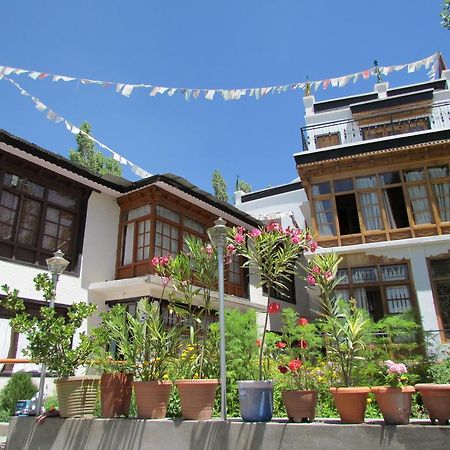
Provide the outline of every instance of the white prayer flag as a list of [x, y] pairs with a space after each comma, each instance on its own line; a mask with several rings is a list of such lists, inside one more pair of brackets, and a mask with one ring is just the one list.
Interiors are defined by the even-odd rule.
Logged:
[[205, 99], [209, 100], [213, 100], [214, 96], [216, 91], [212, 89], [208, 89], [210, 90], [207, 90], [205, 95]]
[[118, 94], [121, 90], [125, 85], [126, 84], [121, 83], [117, 83], [116, 85], [116, 89], [115, 89]]
[[28, 74], [29, 77], [35, 80], [42, 74], [39, 72], [33, 71]]
[[132, 93], [134, 88], [134, 85], [130, 85], [128, 84], [124, 86], [121, 93], [125, 96], [129, 98]]
[[47, 106], [38, 100], [35, 101], [35, 106], [38, 111], [41, 112], [45, 111], [47, 108]]

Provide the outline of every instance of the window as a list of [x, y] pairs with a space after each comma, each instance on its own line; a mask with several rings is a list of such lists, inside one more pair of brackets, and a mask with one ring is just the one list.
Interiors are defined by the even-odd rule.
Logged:
[[446, 340], [450, 340], [450, 259], [439, 259], [430, 261], [431, 275], [434, 294], [435, 305], [437, 310], [438, 320], [443, 336]]
[[[84, 204], [81, 200], [80, 194], [65, 192], [62, 189], [46, 185], [46, 178], [36, 182], [31, 174], [16, 172], [12, 169], [6, 169], [2, 174], [0, 170], [0, 256], [45, 266], [45, 259], [51, 256], [53, 252], [59, 249], [65, 253], [67, 258], [71, 263], [68, 270], [75, 268], [77, 253], [75, 248], [78, 217], [81, 209]], [[67, 184], [67, 180], [63, 179], [64, 183]]]
[[341, 144], [341, 140], [339, 131], [334, 133], [331, 133], [315, 136], [316, 148], [318, 149], [332, 146]]
[[366, 309], [374, 320], [379, 320], [388, 314], [398, 314], [412, 309], [411, 290], [408, 268], [407, 264], [392, 264], [388, 265], [381, 265], [347, 268], [339, 268], [337, 275], [340, 280], [338, 289], [335, 294], [348, 301], [352, 296], [355, 299], [358, 307]]
[[403, 173], [405, 180], [408, 184], [407, 188], [411, 203], [415, 224], [424, 224], [433, 223], [427, 191], [427, 187], [425, 183], [425, 171], [422, 167], [417, 169], [403, 171]]
[[429, 176], [431, 180], [433, 188], [433, 192], [435, 196], [437, 206], [439, 211], [440, 219], [443, 223], [444, 222], [450, 221], [450, 182], [445, 180], [449, 178], [449, 169], [447, 165], [441, 166], [428, 167]]

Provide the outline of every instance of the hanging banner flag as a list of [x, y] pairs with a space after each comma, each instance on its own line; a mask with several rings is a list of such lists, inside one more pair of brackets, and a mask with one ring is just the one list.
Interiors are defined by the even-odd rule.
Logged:
[[[280, 85], [257, 88], [212, 89], [206, 88], [185, 88], [156, 86], [149, 84], [134, 84], [95, 80], [47, 73], [5, 66], [0, 66], [0, 74], [7, 75], [17, 75], [26, 74], [35, 81], [51, 77], [52, 81], [77, 81], [84, 85], [95, 84], [105, 87], [114, 86], [117, 93], [129, 98], [137, 88], [150, 89], [149, 96], [154, 97], [158, 94], [166, 94], [171, 97], [176, 93], [182, 93], [185, 100], [189, 101], [191, 97], [195, 99], [200, 98], [202, 92], [206, 100], [213, 100], [216, 92], [219, 92], [225, 101], [238, 100], [242, 97], [248, 95], [257, 99], [270, 93], [283, 93], [289, 90], [306, 89], [307, 82], [292, 83], [288, 85]], [[308, 81], [308, 86], [314, 86], [316, 92], [321, 85], [324, 90], [331, 84], [332, 87], [344, 87], [352, 79], [354, 84], [359, 78], [368, 79], [378, 74], [371, 68], [351, 74], [314, 81]], [[377, 67], [378, 72], [386, 76], [395, 71], [400, 71], [406, 68], [408, 73], [417, 72], [423, 65], [428, 69], [439, 63], [440, 53], [436, 53], [428, 57], [407, 64]], [[439, 70], [431, 70], [428, 75], [434, 77]]]
[[67, 130], [74, 134], [81, 134], [85, 136], [102, 148], [111, 153], [113, 158], [122, 164], [130, 166], [130, 168], [138, 177], [145, 178], [151, 176], [151, 174], [122, 156], [90, 135], [86, 133], [48, 107], [37, 98], [33, 96], [26, 91], [17, 83], [13, 80], [1, 74], [0, 75], [0, 80], [5, 80], [9, 82], [20, 91], [21, 94], [30, 97], [38, 111], [41, 112], [47, 111], [46, 118], [55, 123], [59, 123], [63, 122]]

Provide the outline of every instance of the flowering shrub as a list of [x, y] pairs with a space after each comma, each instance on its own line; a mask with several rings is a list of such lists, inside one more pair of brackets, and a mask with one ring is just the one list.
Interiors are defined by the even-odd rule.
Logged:
[[283, 390], [292, 390], [311, 389], [316, 387], [318, 381], [315, 366], [316, 362], [320, 359], [320, 351], [322, 344], [322, 339], [315, 324], [310, 323], [306, 318], [300, 316], [291, 308], [285, 308], [281, 313], [282, 322], [281, 335], [273, 335], [277, 340], [271, 353], [272, 358], [275, 360], [280, 373], [277, 382]]
[[386, 366], [386, 370], [384, 374], [384, 377], [387, 384], [392, 387], [402, 387], [413, 383], [415, 377], [411, 374], [409, 374], [406, 365], [402, 363], [396, 363], [390, 360], [385, 360], [384, 365]]
[[340, 280], [336, 277], [338, 266], [342, 258], [334, 253], [318, 254], [308, 263], [306, 280], [310, 286], [317, 286], [320, 294], [321, 317], [320, 321], [322, 330], [326, 337], [327, 355], [331, 360], [336, 362], [340, 370], [342, 382], [345, 386], [352, 386], [355, 380], [354, 373], [359, 364], [363, 360], [366, 347], [370, 337], [369, 333], [371, 321], [367, 314], [364, 310], [357, 308], [354, 300], [348, 301], [336, 296], [334, 291]]
[[263, 379], [263, 355], [265, 348], [265, 339], [268, 321], [268, 315], [279, 312], [280, 308], [279, 304], [271, 302], [271, 296], [274, 289], [285, 290], [287, 283], [291, 280], [291, 276], [297, 272], [299, 259], [305, 251], [316, 251], [317, 245], [308, 231], [289, 227], [284, 230], [276, 221], [264, 227], [247, 231], [242, 227], [233, 229], [229, 237], [229, 251], [242, 256], [245, 260], [244, 267], [248, 267], [251, 274], [256, 273], [260, 278], [259, 286], [267, 287], [268, 296], [265, 320], [259, 354], [259, 379]]

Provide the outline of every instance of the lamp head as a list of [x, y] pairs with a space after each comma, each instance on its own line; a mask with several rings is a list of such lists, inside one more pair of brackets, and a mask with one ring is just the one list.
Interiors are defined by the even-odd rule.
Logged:
[[215, 247], [225, 247], [227, 240], [227, 236], [229, 232], [230, 228], [226, 226], [226, 222], [223, 218], [219, 218], [214, 222], [215, 225], [207, 230], [208, 235], [210, 240]]
[[69, 264], [69, 260], [68, 262], [64, 257], [64, 253], [60, 250], [58, 249], [54, 254], [54, 256], [50, 258], [46, 259], [46, 261], [48, 268], [49, 272], [55, 275], [61, 275], [65, 270]]

